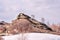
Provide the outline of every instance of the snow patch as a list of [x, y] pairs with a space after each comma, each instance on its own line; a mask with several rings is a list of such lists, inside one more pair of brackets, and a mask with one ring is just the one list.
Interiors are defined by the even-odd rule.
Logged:
[[[19, 34], [10, 36], [3, 36], [4, 40], [56, 40], [60, 40], [60, 36], [58, 35], [49, 34], [43, 33], [24, 33], [26, 34], [21, 35], [23, 34]], [[22, 38], [23, 38], [24, 39], [22, 39]]]

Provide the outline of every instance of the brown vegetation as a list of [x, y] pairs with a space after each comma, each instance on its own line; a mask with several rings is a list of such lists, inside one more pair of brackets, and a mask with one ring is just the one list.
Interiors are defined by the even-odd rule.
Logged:
[[50, 26], [52, 30], [58, 33], [60, 33], [60, 25], [53, 24]]
[[[18, 15], [17, 19], [13, 20], [12, 23], [1, 22], [0, 25], [0, 33], [1, 37], [3, 35], [13, 35], [21, 33], [47, 33], [56, 34], [60, 34], [60, 30], [59, 32], [60, 28], [60, 26], [54, 25], [52, 25], [49, 27], [45, 24], [38, 21], [34, 19], [33, 19], [30, 17], [22, 13]], [[2, 27], [1, 28], [1, 26], [2, 26]]]

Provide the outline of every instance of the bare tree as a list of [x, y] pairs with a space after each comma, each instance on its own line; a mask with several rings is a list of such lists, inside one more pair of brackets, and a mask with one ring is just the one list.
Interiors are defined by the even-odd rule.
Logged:
[[45, 23], [45, 19], [43, 18], [41, 18], [41, 22], [44, 23]]
[[28, 37], [28, 34], [22, 33], [21, 34], [18, 38], [17, 40], [28, 40], [27, 35]]
[[35, 15], [31, 15], [33, 19], [34, 17], [35, 19]]
[[47, 25], [50, 26], [50, 24], [51, 23], [47, 22]]

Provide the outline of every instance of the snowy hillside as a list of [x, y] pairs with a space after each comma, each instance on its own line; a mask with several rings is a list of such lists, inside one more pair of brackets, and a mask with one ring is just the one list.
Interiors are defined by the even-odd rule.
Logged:
[[49, 34], [41, 33], [25, 33], [27, 34], [22, 34], [24, 35], [20, 34], [11, 36], [3, 36], [4, 40], [60, 40], [60, 36], [56, 35]]

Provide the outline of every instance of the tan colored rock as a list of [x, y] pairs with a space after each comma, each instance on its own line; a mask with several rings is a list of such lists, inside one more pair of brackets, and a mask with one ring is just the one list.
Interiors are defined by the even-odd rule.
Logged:
[[[33, 19], [27, 15], [26, 15], [22, 13], [20, 13], [17, 18], [18, 19], [13, 20], [12, 23], [3, 23], [5, 24], [1, 26], [4, 26], [0, 28], [1, 29], [3, 30], [0, 30], [0, 33], [5, 33], [4, 34], [5, 35], [13, 35], [21, 33], [47, 33], [56, 34], [60, 34], [60, 33], [55, 32], [49, 27], [45, 24], [38, 21], [34, 19]], [[2, 35], [4, 35], [2, 34], [0, 34]]]

